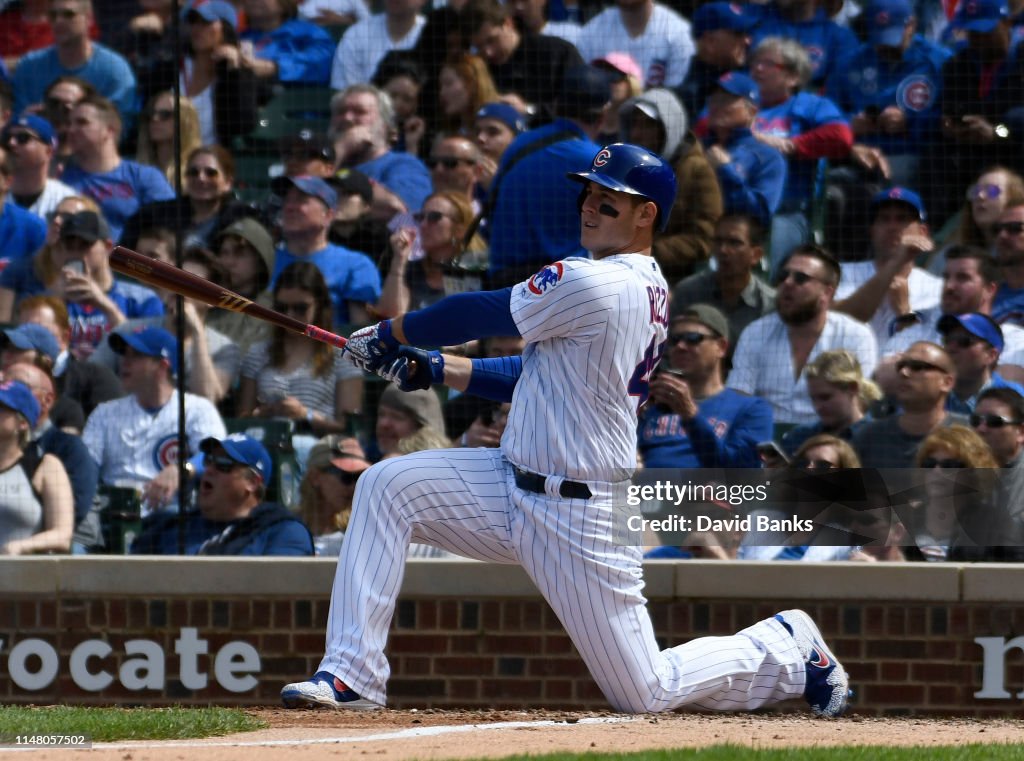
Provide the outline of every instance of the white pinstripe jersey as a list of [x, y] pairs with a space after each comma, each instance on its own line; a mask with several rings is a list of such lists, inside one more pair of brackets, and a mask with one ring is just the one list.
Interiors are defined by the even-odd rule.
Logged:
[[618, 254], [598, 261], [574, 257], [546, 266], [530, 279], [512, 287], [511, 313], [526, 344], [522, 374], [514, 391], [508, 423], [501, 444], [503, 454], [513, 464], [536, 473], [583, 481], [606, 481], [627, 479], [636, 465], [637, 408], [646, 397], [650, 375], [662, 353], [667, 336], [668, 314], [668, 287], [654, 258], [638, 254]]

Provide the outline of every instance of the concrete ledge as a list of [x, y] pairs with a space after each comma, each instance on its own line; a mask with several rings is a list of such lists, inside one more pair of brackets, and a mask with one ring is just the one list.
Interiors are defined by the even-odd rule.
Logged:
[[1024, 564], [986, 564], [984, 565], [966, 565], [962, 567], [961, 578], [962, 589], [961, 593], [963, 601], [972, 602], [998, 601], [1003, 602], [1024, 602]]
[[40, 557], [20, 557], [0, 558], [0, 593], [33, 597], [53, 595], [59, 587], [59, 568], [58, 561], [50, 557], [38, 556]]

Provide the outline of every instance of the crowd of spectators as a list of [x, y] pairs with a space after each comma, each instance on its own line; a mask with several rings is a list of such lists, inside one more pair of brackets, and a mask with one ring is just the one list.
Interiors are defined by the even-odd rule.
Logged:
[[[454, 0], [431, 7], [422, 0], [189, 0], [176, 18], [168, 0], [96, 8], [89, 0], [15, 0], [0, 13], [0, 418], [0, 553], [103, 552], [115, 493], [135, 494], [141, 525], [129, 550], [144, 553], [305, 555], [338, 551], [358, 475], [376, 460], [427, 447], [499, 445], [509, 407], [464, 395], [384, 389], [329, 346], [233, 312], [153, 290], [112, 271], [107, 254], [116, 243], [185, 269], [303, 322], [337, 332], [430, 305], [448, 294], [517, 284], [554, 259], [589, 255], [579, 244], [578, 189], [564, 174], [588, 165], [603, 144], [627, 140], [662, 155], [675, 169], [681, 189], [652, 248], [672, 293], [670, 333], [639, 414], [637, 449], [642, 468], [781, 470], [788, 479], [866, 469], [926, 471], [903, 486], [910, 496], [872, 524], [888, 541], [829, 552], [804, 544], [694, 535], [677, 555], [792, 559], [1017, 559], [1024, 536], [1024, 386], [1024, 91], [1023, 18], [1001, 0], [951, 2], [775, 0], [756, 2]], [[456, 350], [497, 357], [522, 351], [521, 339], [499, 337]], [[269, 422], [284, 427], [283, 441], [257, 440]]]

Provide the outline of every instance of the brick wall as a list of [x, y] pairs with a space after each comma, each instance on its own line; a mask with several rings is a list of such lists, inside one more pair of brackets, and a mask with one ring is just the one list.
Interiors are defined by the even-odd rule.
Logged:
[[[274, 704], [281, 684], [314, 672], [323, 650], [333, 564], [328, 561], [204, 561], [64, 558], [0, 561], [0, 700], [5, 703]], [[853, 678], [858, 712], [877, 714], [1017, 715], [1021, 699], [980, 700], [983, 652], [974, 637], [1014, 637], [1024, 631], [1024, 610], [1016, 599], [988, 600], [998, 591], [1011, 598], [1024, 589], [1024, 568], [999, 567], [991, 569], [950, 566], [829, 566], [686, 563], [648, 566], [648, 594], [656, 633], [663, 646], [701, 636], [730, 634], [781, 609], [799, 605], [813, 615]], [[423, 560], [411, 565], [392, 624], [388, 653], [391, 661], [390, 704], [397, 708], [454, 706], [608, 708], [550, 608], [538, 597], [518, 568]], [[231, 661], [222, 651], [249, 647], [260, 655], [256, 686], [236, 693], [218, 682], [214, 663]], [[130, 689], [121, 683], [123, 667], [137, 670], [145, 662], [145, 675], [154, 680], [155, 662], [126, 652], [127, 642], [147, 639], [163, 650], [164, 677], [161, 689]], [[188, 689], [176, 646], [185, 629], [206, 642], [205, 653], [194, 657], [195, 671], [207, 675], [205, 688]], [[72, 669], [72, 652], [88, 639], [110, 649], [83, 661], [85, 673], [111, 675], [111, 684], [96, 692], [85, 688]], [[9, 662], [16, 659], [29, 675], [44, 672], [47, 647], [57, 654], [56, 678], [40, 689], [19, 688]], [[1006, 658], [1005, 685], [1012, 694], [1024, 690], [1024, 653], [1013, 651]], [[13, 649], [29, 640], [27, 657]], [[853, 596], [834, 587], [861, 590]]]

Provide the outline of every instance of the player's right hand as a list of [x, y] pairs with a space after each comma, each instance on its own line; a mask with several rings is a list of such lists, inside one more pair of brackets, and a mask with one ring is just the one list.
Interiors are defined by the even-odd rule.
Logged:
[[444, 383], [444, 358], [440, 351], [427, 351], [411, 346], [401, 346], [398, 352], [398, 357], [390, 364], [378, 371], [378, 375], [389, 381], [396, 382], [402, 391], [427, 390], [435, 383]]
[[398, 351], [401, 345], [392, 335], [390, 321], [386, 320], [373, 325], [363, 328], [353, 333], [348, 339], [343, 351], [357, 367], [366, 371], [379, 374], [381, 368], [391, 365], [398, 356]]

